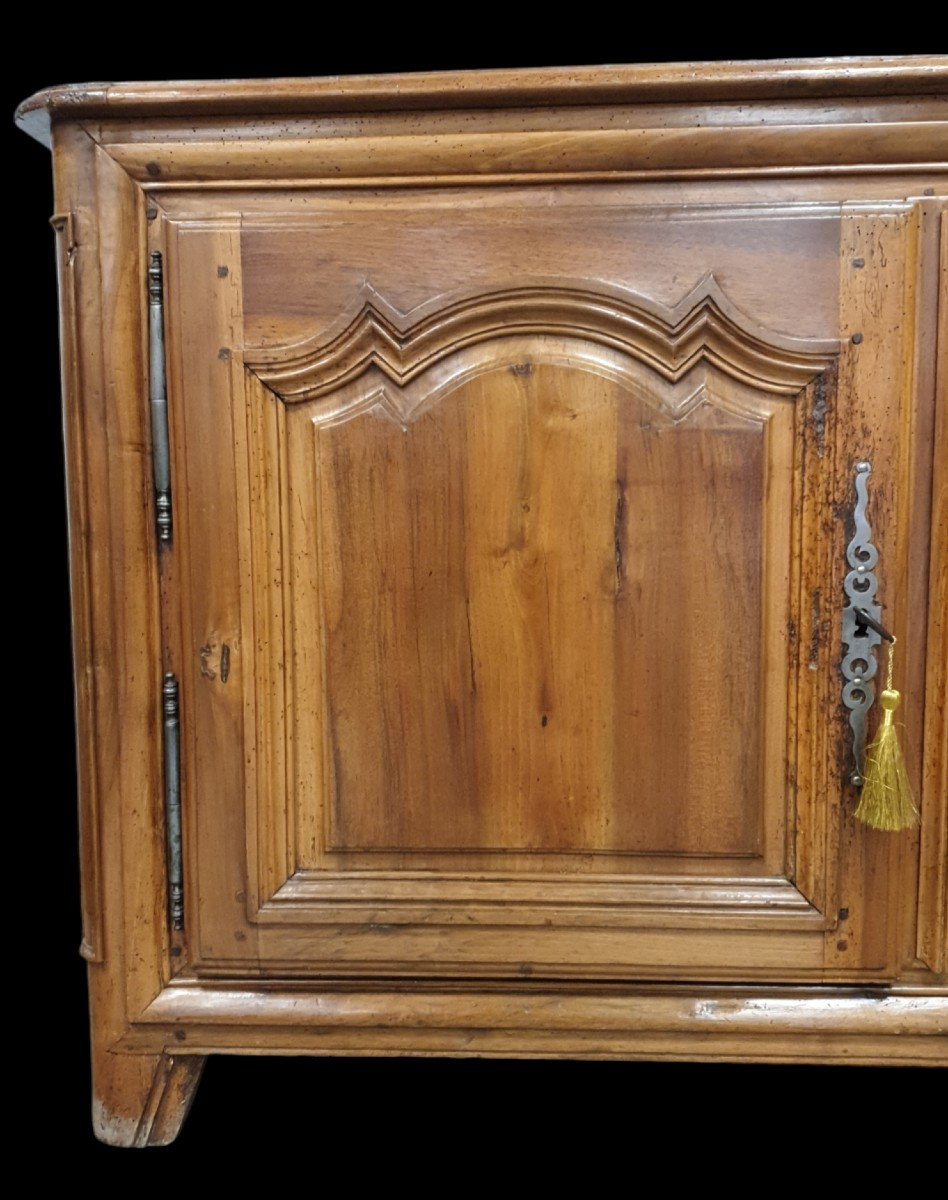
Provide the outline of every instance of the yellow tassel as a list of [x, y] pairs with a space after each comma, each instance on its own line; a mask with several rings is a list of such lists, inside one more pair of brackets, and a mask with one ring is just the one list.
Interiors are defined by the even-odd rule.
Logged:
[[917, 826], [919, 818], [899, 741], [893, 714], [901, 699], [900, 693], [893, 688], [893, 640], [889, 646], [886, 685], [880, 696], [883, 713], [882, 721], [872, 742], [866, 752], [866, 767], [860, 802], [855, 813], [856, 818], [874, 829], [888, 831], [896, 831]]

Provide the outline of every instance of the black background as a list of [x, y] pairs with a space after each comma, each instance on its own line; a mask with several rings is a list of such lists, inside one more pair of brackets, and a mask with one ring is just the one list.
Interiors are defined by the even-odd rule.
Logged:
[[[934, 52], [929, 35], [865, 36], [854, 28], [847, 37], [642, 39], [627, 20], [594, 39], [508, 36], [497, 26], [479, 53], [464, 36], [438, 42], [434, 25], [436, 51], [408, 50], [411, 35], [394, 36], [385, 50], [358, 48], [357, 28], [325, 38], [300, 32], [300, 51], [274, 49], [255, 19], [243, 34], [219, 32], [200, 41], [179, 13], [165, 13], [155, 30], [126, 34], [124, 50], [77, 42], [78, 10], [63, 24], [7, 66], [6, 224], [3, 279], [8, 302], [3, 438], [7, 482], [1, 491], [6, 549], [6, 691], [17, 727], [5, 750], [19, 780], [4, 790], [3, 809], [13, 821], [4, 840], [5, 871], [8, 1098], [39, 1145], [28, 1157], [40, 1172], [53, 1148], [67, 1166], [123, 1167], [122, 1175], [170, 1186], [186, 1163], [263, 1170], [277, 1189], [320, 1186], [339, 1170], [349, 1186], [446, 1187], [487, 1177], [491, 1187], [526, 1185], [549, 1173], [580, 1166], [585, 1192], [632, 1187], [644, 1166], [660, 1171], [663, 1189], [697, 1168], [707, 1181], [744, 1176], [744, 1187], [754, 1187], [756, 1172], [745, 1173], [749, 1148], [777, 1154], [765, 1177], [793, 1185], [811, 1153], [828, 1154], [821, 1176], [903, 1161], [908, 1182], [943, 1074], [914, 1069], [450, 1060], [211, 1058], [180, 1139], [166, 1151], [127, 1152], [98, 1145], [91, 1135], [84, 969], [80, 959], [68, 594], [60, 407], [49, 152], [12, 127], [14, 105], [43, 86], [87, 79], [256, 77], [489, 67]], [[157, 1158], [176, 1169], [156, 1176]], [[9, 1066], [20, 1050], [22, 1067]]]

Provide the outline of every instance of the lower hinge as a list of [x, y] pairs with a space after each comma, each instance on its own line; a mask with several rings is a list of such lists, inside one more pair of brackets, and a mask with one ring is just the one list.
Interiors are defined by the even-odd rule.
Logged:
[[184, 927], [183, 876], [180, 783], [180, 747], [179, 684], [174, 674], [169, 673], [164, 676], [162, 691], [165, 818], [166, 829], [169, 917], [172, 929], [181, 931]]

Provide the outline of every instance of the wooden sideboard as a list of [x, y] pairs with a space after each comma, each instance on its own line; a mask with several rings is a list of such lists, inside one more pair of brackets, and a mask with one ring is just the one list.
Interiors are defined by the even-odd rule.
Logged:
[[[300, 80], [95, 85], [49, 89], [21, 105], [20, 124], [53, 148], [72, 557], [84, 933], [93, 1014], [94, 1122], [100, 1138], [119, 1145], [164, 1144], [176, 1135], [208, 1053], [455, 1055], [929, 1064], [948, 1062], [946, 947], [946, 528], [948, 524], [948, 57], [565, 69]], [[886, 835], [856, 823], [858, 737], [874, 728], [878, 636], [853, 643], [851, 586], [865, 587], [878, 618], [898, 634], [904, 748], [922, 812], [919, 828]]]

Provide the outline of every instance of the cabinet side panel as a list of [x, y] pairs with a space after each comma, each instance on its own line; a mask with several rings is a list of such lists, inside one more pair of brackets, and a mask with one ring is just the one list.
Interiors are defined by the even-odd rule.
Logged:
[[[168, 935], [160, 722], [161, 665], [157, 549], [149, 414], [146, 312], [146, 217], [142, 192], [114, 161], [99, 149], [95, 157], [101, 301], [100, 348], [105, 390], [103, 438], [107, 449], [106, 485], [93, 491], [97, 519], [93, 531], [94, 639], [97, 676], [97, 739], [103, 837], [121, 837], [121, 876], [107, 882], [107, 904], [114, 909], [122, 902], [127, 1012], [135, 1014], [148, 1003], [168, 974]], [[102, 653], [103, 638], [109, 643], [109, 653]]]
[[104, 1082], [106, 1055], [128, 1022], [153, 999], [166, 977], [167, 952], [158, 702], [160, 685], [157, 586], [149, 443], [144, 328], [144, 214], [139, 189], [80, 127], [57, 125], [54, 143], [57, 210], [75, 214], [75, 245], [70, 249], [76, 336], [67, 365], [71, 381], [65, 398], [79, 747], [79, 790], [86, 915], [98, 937], [89, 971], [95, 1075]]
[[[92, 609], [89, 531], [89, 460], [96, 452], [84, 443], [85, 395], [93, 386], [94, 366], [82, 352], [90, 333], [88, 320], [82, 320], [76, 296], [89, 288], [83, 278], [98, 267], [95, 249], [96, 230], [87, 213], [60, 211], [51, 219], [55, 230], [60, 317], [61, 374], [64, 444], [67, 475], [67, 516], [69, 532], [70, 582], [74, 674], [82, 921], [81, 955], [89, 962], [101, 962], [104, 955], [102, 879], [98, 783], [94, 769], [95, 747], [93, 712], [95, 703], [94, 670], [87, 653], [91, 645]], [[76, 146], [65, 148], [61, 139], [57, 152], [57, 197], [75, 203], [75, 176], [91, 163], [92, 143], [84, 139]]]

